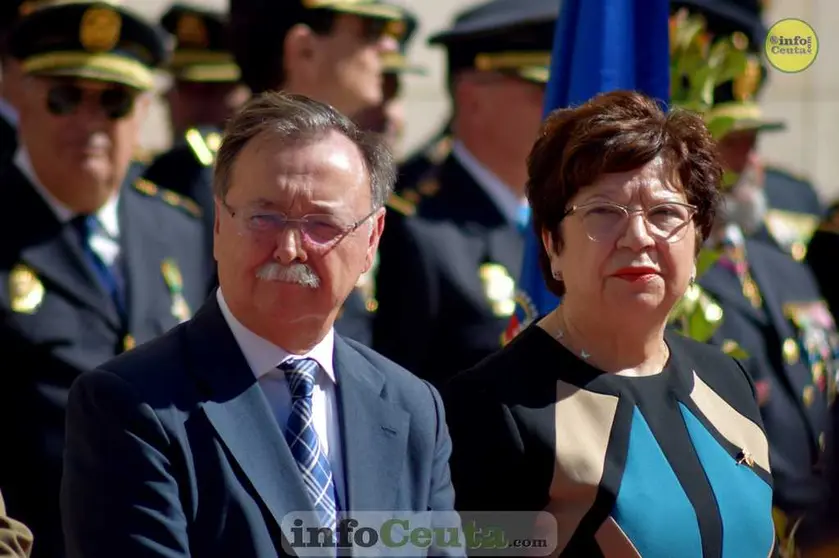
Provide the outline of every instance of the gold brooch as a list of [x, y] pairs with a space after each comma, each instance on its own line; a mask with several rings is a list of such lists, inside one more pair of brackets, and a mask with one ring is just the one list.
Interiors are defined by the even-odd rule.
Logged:
[[754, 466], [755, 462], [753, 457], [748, 450], [743, 449], [738, 453], [736, 461], [739, 466], [745, 464], [750, 467]]

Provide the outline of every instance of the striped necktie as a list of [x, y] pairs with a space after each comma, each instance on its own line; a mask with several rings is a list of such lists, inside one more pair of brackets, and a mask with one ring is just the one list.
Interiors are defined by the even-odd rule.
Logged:
[[296, 461], [309, 497], [319, 518], [321, 527], [328, 527], [334, 531], [336, 526], [336, 500], [331, 467], [314, 427], [312, 404], [312, 395], [314, 390], [315, 374], [319, 365], [312, 359], [306, 358], [287, 361], [279, 365], [279, 369], [285, 374], [291, 394], [292, 402], [291, 411], [285, 433], [288, 444]]

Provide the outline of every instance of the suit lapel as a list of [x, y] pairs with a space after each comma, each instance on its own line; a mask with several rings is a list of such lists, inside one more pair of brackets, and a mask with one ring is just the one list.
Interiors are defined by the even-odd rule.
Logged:
[[51, 283], [54, 288], [62, 290], [99, 315], [114, 329], [120, 330], [120, 319], [115, 305], [90, 268], [85, 262], [81, 244], [71, 226], [59, 223], [51, 209], [16, 168], [10, 165], [2, 181], [9, 205], [15, 208], [9, 222], [11, 238], [20, 248], [19, 258]]
[[371, 363], [340, 337], [336, 335], [334, 357], [340, 408], [339, 412], [342, 444], [345, 458], [344, 474], [349, 502], [343, 505], [344, 510], [359, 511], [373, 511], [393, 509], [398, 491], [400, 475], [407, 450], [407, 441], [410, 419], [407, 413], [383, 397], [386, 389], [385, 378]]
[[292, 540], [291, 525], [282, 521], [288, 514], [313, 511], [295, 461], [267, 401], [223, 317], [215, 296], [211, 296], [187, 328], [191, 356], [199, 385], [207, 385], [209, 394], [203, 405], [203, 410], [228, 452], [287, 539]]

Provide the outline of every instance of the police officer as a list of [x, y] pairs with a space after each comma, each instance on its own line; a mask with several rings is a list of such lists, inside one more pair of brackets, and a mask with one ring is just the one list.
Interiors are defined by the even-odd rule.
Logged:
[[[255, 94], [269, 90], [282, 90], [305, 95], [330, 104], [345, 114], [355, 117], [369, 110], [379, 110], [384, 102], [383, 76], [388, 55], [398, 52], [398, 42], [407, 28], [406, 10], [398, 5], [368, 0], [230, 0], [230, 15], [233, 49], [245, 82]], [[371, 342], [371, 319], [376, 307], [370, 273], [362, 276], [357, 287], [346, 300], [341, 315], [335, 325], [337, 331], [364, 344]]]
[[455, 103], [454, 141], [451, 153], [426, 181], [416, 186], [420, 201], [415, 206], [403, 198], [405, 217], [389, 211], [381, 244], [377, 286], [378, 309], [374, 322], [374, 348], [431, 382], [440, 383], [452, 374], [474, 364], [497, 349], [514, 306], [513, 293], [523, 255], [525, 211], [526, 155], [536, 136], [541, 121], [543, 100], [558, 4], [552, 1], [495, 0], [470, 11], [468, 17], [461, 17], [452, 28], [431, 38], [431, 42], [447, 48], [451, 86]]
[[[403, 100], [401, 96], [404, 76], [409, 74], [418, 75], [425, 75], [425, 68], [411, 62], [407, 55], [408, 47], [417, 30], [418, 24], [415, 14], [402, 6], [395, 4], [388, 4], [400, 10], [403, 29], [397, 29], [400, 50], [387, 52], [382, 55], [382, 103], [369, 107], [354, 115], [353, 119], [359, 127], [381, 133], [394, 153], [398, 150], [405, 126]], [[378, 305], [375, 293], [375, 277], [378, 266], [378, 257], [370, 270], [361, 276], [355, 290], [345, 303], [336, 324], [339, 331], [344, 335], [369, 346], [372, 344], [373, 318]], [[388, 201], [389, 209], [393, 210], [394, 197]]]
[[144, 180], [126, 181], [127, 171], [149, 103], [154, 71], [167, 57], [163, 33], [123, 7], [102, 2], [78, 2], [50, 4], [23, 17], [10, 35], [10, 53], [20, 62], [28, 92], [20, 104], [20, 147], [0, 178], [7, 213], [0, 224], [0, 350], [5, 362], [0, 400], [0, 421], [4, 430], [6, 448], [13, 448], [15, 459], [0, 458], [0, 486], [10, 513], [31, 527], [36, 540], [33, 556], [57, 557], [63, 555], [58, 503], [63, 448], [65, 403], [69, 386], [81, 373], [159, 335], [186, 319], [203, 302], [210, 265], [201, 246], [201, 228], [196, 206], [180, 196]]
[[209, 244], [212, 238], [213, 201], [211, 192], [212, 169], [225, 120], [250, 96], [247, 87], [240, 82], [240, 71], [229, 48], [226, 15], [215, 11], [182, 4], [173, 4], [161, 17], [160, 24], [175, 40], [175, 50], [168, 67], [173, 82], [166, 95], [174, 138], [173, 147], [156, 158], [143, 175], [151, 181], [195, 200], [202, 209]]
[[403, 27], [398, 33], [399, 50], [384, 53], [382, 59], [383, 80], [382, 85], [382, 102], [376, 106], [370, 107], [353, 116], [354, 121], [362, 128], [381, 133], [394, 153], [399, 150], [405, 127], [405, 117], [402, 92], [404, 86], [403, 79], [405, 75], [425, 75], [426, 68], [412, 62], [407, 55], [407, 50], [418, 28], [418, 22], [415, 14], [406, 8], [394, 4], [392, 5], [402, 11], [401, 23]]
[[[823, 215], [824, 210], [812, 183], [804, 177], [795, 175], [775, 165], [763, 164], [760, 170], [762, 204], [766, 206], [761, 222], [749, 234], [780, 249], [798, 261], [804, 261], [807, 243]], [[764, 118], [755, 99], [766, 85], [767, 69], [755, 56], [737, 79], [718, 87], [715, 92], [716, 111], [721, 115], [734, 107], [737, 112], [735, 120], [737, 131], [722, 139], [720, 147], [723, 157], [729, 160], [732, 167], [741, 172], [748, 157], [755, 157], [759, 135], [766, 132], [785, 130], [785, 123]], [[739, 30], [749, 41], [749, 49], [757, 53], [762, 51], [766, 30], [763, 20], [763, 2], [756, 0], [733, 0], [723, 3], [713, 0], [677, 0], [671, 3], [674, 10], [684, 6], [706, 18], [710, 27], [727, 36]]]
[[[830, 408], [836, 395], [836, 374], [838, 367], [839, 335], [810, 269], [775, 247], [744, 233], [760, 224], [764, 208], [759, 160], [748, 156], [748, 148], [739, 160], [731, 150], [722, 152], [727, 176], [723, 204], [706, 250], [699, 259], [701, 268], [712, 258], [710, 270], [700, 269], [699, 286], [704, 292], [693, 291], [691, 299], [706, 296], [700, 309], [713, 327], [701, 338], [720, 345], [723, 350], [742, 359], [752, 377], [769, 442], [773, 473], [776, 526], [782, 543], [787, 546], [791, 532], [805, 533], [809, 512], [819, 501], [823, 487], [824, 454], [830, 425]], [[757, 53], [747, 51], [744, 43], [750, 28], [758, 22], [749, 12], [728, 4], [725, 11], [713, 12], [718, 3], [708, 2], [701, 11], [693, 8], [692, 12], [716, 16], [705, 18], [710, 36], [717, 41], [730, 40], [730, 56], [723, 64], [743, 56], [753, 60]], [[747, 96], [738, 101], [724, 98], [706, 109], [704, 118], [722, 144], [732, 145], [730, 135], [755, 130], [758, 119]], [[710, 83], [718, 91], [737, 87], [744, 76], [738, 73], [732, 82]], [[689, 90], [702, 91], [702, 83], [691, 81]], [[685, 102], [676, 90], [673, 104]], [[700, 67], [704, 64], [684, 63], [678, 67]], [[685, 49], [686, 53], [708, 52], [704, 49]], [[703, 73], [684, 77], [688, 80], [700, 79]], [[748, 42], [762, 46], [762, 36]]]

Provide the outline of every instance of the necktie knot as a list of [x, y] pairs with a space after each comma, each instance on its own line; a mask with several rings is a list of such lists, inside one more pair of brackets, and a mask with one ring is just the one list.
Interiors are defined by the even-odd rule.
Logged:
[[98, 225], [96, 217], [92, 215], [79, 215], [72, 219], [72, 224], [85, 245], [87, 245], [91, 236], [96, 229]]
[[278, 368], [283, 371], [287, 380], [293, 401], [300, 399], [311, 399], [314, 390], [315, 378], [315, 373], [319, 364], [314, 360], [309, 358], [289, 360], [281, 364]]

